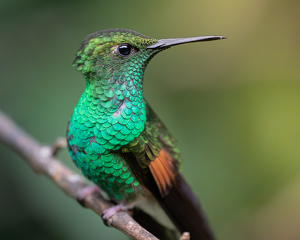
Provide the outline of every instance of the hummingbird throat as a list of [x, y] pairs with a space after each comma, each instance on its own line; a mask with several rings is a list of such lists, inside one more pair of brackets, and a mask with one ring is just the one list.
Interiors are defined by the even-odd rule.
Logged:
[[95, 143], [99, 144], [99, 154], [105, 154], [112, 150], [116, 150], [134, 140], [144, 129], [146, 118], [145, 104], [143, 99], [142, 90], [142, 79], [143, 75], [135, 72], [135, 75], [132, 71], [120, 74], [115, 72], [108, 77], [102, 76], [85, 76], [86, 82], [86, 87], [75, 109], [75, 115], [77, 115], [77, 121], [82, 123], [89, 127], [89, 135]]

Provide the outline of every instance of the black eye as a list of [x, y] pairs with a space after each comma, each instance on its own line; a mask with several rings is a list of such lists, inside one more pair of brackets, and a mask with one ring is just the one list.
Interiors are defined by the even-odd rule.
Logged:
[[124, 45], [120, 45], [118, 48], [118, 52], [120, 56], [129, 56], [131, 54], [132, 50], [132, 46], [131, 46], [128, 44], [122, 44]]

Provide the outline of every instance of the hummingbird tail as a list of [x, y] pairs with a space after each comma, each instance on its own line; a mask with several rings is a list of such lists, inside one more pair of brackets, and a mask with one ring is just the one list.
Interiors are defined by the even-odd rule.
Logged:
[[185, 232], [189, 232], [191, 236], [191, 239], [208, 240], [215, 240], [213, 233], [209, 225], [208, 226], [208, 221], [204, 212], [201, 208], [198, 200], [187, 183], [186, 182], [181, 174], [178, 174], [177, 184], [173, 186], [171, 190], [168, 195], [163, 198], [157, 199], [163, 208], [172, 220], [181, 233]]

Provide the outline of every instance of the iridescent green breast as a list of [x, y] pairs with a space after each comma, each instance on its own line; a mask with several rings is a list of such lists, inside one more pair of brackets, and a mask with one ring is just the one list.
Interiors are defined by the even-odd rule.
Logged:
[[84, 148], [87, 153], [94, 151], [98, 154], [106, 154], [113, 150], [117, 150], [121, 147], [127, 144], [139, 135], [143, 131], [146, 119], [145, 105], [144, 104], [143, 99], [138, 96], [133, 98], [132, 102], [123, 95], [127, 95], [128, 91], [124, 91], [122, 97], [115, 95], [108, 97], [108, 100], [102, 101], [92, 96], [93, 91], [97, 91], [97, 89], [92, 90], [87, 88], [75, 108], [71, 121], [71, 127], [74, 126], [75, 129], [71, 128], [72, 133], [74, 135], [71, 144]]
[[129, 168], [126, 161], [118, 150], [139, 136], [144, 129], [146, 118], [145, 105], [141, 94], [133, 94], [138, 90], [132, 91], [131, 84], [116, 85], [110, 81], [100, 81], [95, 85], [87, 85], [87, 86], [78, 103], [71, 118], [68, 133], [68, 144], [71, 155], [75, 163], [82, 171], [85, 175], [97, 184], [114, 199], [133, 199], [135, 194], [130, 194], [140, 190], [139, 182], [133, 173]]

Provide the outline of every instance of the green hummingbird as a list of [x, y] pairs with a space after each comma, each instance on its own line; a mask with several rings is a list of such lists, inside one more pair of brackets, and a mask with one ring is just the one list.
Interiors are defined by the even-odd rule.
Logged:
[[81, 169], [84, 175], [91, 180], [104, 191], [117, 205], [105, 211], [102, 218], [107, 219], [118, 211], [134, 208], [141, 209], [148, 214], [155, 217], [162, 208], [165, 213], [157, 220], [168, 229], [176, 229], [180, 232], [189, 231], [192, 239], [211, 240], [215, 239], [208, 225], [197, 198], [183, 178], [178, 169], [181, 161], [180, 152], [177, 142], [150, 106], [143, 96], [143, 78], [145, 69], [150, 60], [158, 53], [173, 46], [185, 43], [225, 39], [221, 36], [206, 36], [157, 40], [133, 31], [124, 29], [111, 29], [92, 33], [83, 41], [76, 55], [73, 65], [84, 75], [86, 87], [77, 104], [68, 125], [67, 136], [68, 146], [70, 154], [77, 167]]

